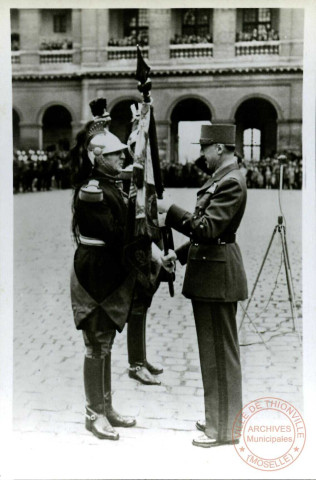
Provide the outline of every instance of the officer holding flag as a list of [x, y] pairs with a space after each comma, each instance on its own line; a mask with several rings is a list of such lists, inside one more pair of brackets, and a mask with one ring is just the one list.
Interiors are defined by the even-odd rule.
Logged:
[[[125, 145], [114, 135], [107, 130], [108, 116], [105, 98], [91, 104], [94, 120], [86, 129], [84, 148], [90, 161], [90, 170], [78, 154], [78, 164], [84, 167], [86, 178], [75, 186], [73, 204], [73, 232], [77, 245], [71, 279], [71, 298], [76, 328], [83, 331], [83, 337], [86, 349], [84, 361], [84, 382], [86, 401], [86, 428], [100, 439], [118, 440], [119, 435], [113, 427], [132, 427], [137, 423], [134, 418], [122, 416], [114, 410], [112, 404], [111, 381], [111, 351], [116, 331], [122, 331], [128, 318], [132, 302], [137, 272], [125, 262], [124, 250], [126, 246], [127, 230], [127, 200], [117, 183], [117, 177], [123, 166]], [[157, 262], [163, 264], [168, 269], [168, 261], [164, 262], [163, 253], [158, 249], [152, 252]], [[82, 178], [77, 169], [77, 178]]]

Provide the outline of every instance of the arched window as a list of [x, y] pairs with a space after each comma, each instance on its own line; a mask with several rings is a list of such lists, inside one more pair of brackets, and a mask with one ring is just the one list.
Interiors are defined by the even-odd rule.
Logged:
[[202, 100], [195, 98], [187, 98], [178, 102], [171, 113], [170, 138], [170, 163], [180, 163], [184, 164], [189, 161], [192, 161], [195, 155], [198, 159], [200, 149], [198, 145], [191, 145], [191, 142], [199, 142], [200, 126], [204, 123], [209, 123], [211, 120], [211, 113], [209, 107]]
[[247, 160], [260, 160], [261, 148], [261, 130], [254, 128], [249, 128], [243, 131], [243, 148], [244, 158]]
[[47, 146], [52, 144], [57, 145], [61, 142], [66, 142], [64, 141], [72, 142], [72, 118], [70, 112], [64, 107], [60, 105], [55, 105], [48, 108], [45, 112], [43, 116], [42, 122], [43, 128], [43, 147], [46, 148]]
[[255, 97], [246, 100], [239, 106], [235, 114], [236, 132], [236, 148], [241, 151], [246, 147], [247, 156], [255, 159], [259, 155], [263, 158], [273, 155], [277, 150], [277, 112], [272, 103], [265, 99]]

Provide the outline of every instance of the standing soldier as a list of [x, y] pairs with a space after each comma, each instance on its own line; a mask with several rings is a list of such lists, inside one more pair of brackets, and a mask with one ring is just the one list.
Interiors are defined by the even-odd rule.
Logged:
[[127, 209], [121, 192], [116, 185], [116, 176], [121, 172], [126, 145], [122, 144], [118, 138], [104, 130], [104, 124], [99, 122], [92, 125], [87, 133], [86, 143], [91, 166], [91, 173], [88, 178], [75, 188], [73, 207], [73, 230], [78, 246], [75, 255], [71, 283], [72, 306], [77, 329], [82, 329], [86, 352], [84, 363], [84, 382], [86, 398], [86, 428], [100, 439], [119, 440], [119, 435], [112, 427], [133, 427], [137, 421], [133, 418], [120, 416], [112, 407], [111, 383], [111, 349], [117, 330], [122, 331], [127, 318], [132, 298], [135, 278], [122, 263]]
[[245, 210], [247, 193], [245, 179], [239, 169], [234, 155], [235, 145], [235, 125], [209, 125], [201, 127], [201, 155], [205, 157], [208, 171], [212, 175], [198, 192], [195, 212], [192, 214], [165, 199], [157, 202], [160, 213], [166, 213], [166, 223], [192, 240], [179, 249], [177, 253], [180, 262], [187, 265], [182, 294], [192, 301], [197, 334], [205, 401], [205, 420], [196, 422], [196, 427], [204, 433], [193, 441], [194, 446], [211, 447], [239, 442], [232, 440], [232, 429], [234, 421], [242, 406], [241, 371], [238, 337], [236, 323], [237, 301], [247, 299], [247, 283], [240, 250], [235, 241], [235, 236]]
[[[90, 173], [87, 168], [86, 156], [78, 155], [78, 160], [85, 172], [86, 178], [75, 188], [73, 204], [73, 231], [78, 247], [75, 253], [74, 262], [71, 278], [71, 298], [76, 328], [82, 330], [86, 351], [84, 362], [84, 381], [86, 400], [86, 428], [100, 439], [118, 440], [119, 435], [112, 427], [132, 427], [137, 423], [134, 418], [122, 416], [113, 409], [111, 389], [111, 350], [117, 329], [121, 333], [127, 320], [133, 297], [135, 281], [135, 275], [132, 269], [126, 267], [123, 258], [126, 236], [127, 212], [126, 198], [117, 184], [117, 177], [122, 169], [124, 158], [124, 150], [127, 146], [105, 128], [109, 115], [105, 110], [102, 116], [88, 126], [85, 145], [90, 163]], [[104, 111], [106, 106], [105, 99], [100, 99], [103, 104]], [[76, 176], [80, 179], [80, 172], [76, 171]], [[163, 254], [160, 252], [161, 264]]]
[[[162, 277], [159, 265], [152, 260], [151, 267], [153, 280], [150, 286], [146, 287], [136, 281], [131, 311], [128, 318], [127, 335], [127, 342], [129, 369], [129, 377], [134, 379], [146, 385], [161, 385], [160, 380], [155, 376], [163, 373], [163, 368], [159, 365], [154, 365], [147, 360], [146, 347], [146, 327], [148, 310], [151, 304], [153, 296], [158, 288]], [[131, 109], [133, 114], [134, 128], [128, 140], [128, 150], [132, 159], [134, 159], [135, 147], [138, 129], [134, 127], [138, 124], [139, 118], [133, 105]], [[122, 172], [121, 177], [123, 181], [125, 191], [129, 192], [132, 172], [131, 165]]]

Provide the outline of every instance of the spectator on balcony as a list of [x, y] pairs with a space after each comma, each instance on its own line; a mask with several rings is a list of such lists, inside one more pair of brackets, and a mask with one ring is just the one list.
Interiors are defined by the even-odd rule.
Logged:
[[212, 37], [210, 34], [204, 35], [183, 35], [175, 34], [173, 38], [171, 38], [170, 43], [171, 44], [193, 44], [208, 43], [212, 43]]
[[261, 41], [266, 41], [268, 40], [268, 36], [267, 32], [266, 27], [267, 26], [263, 25], [259, 35], [258, 36], [258, 40]]
[[252, 38], [250, 38], [254, 41], [257, 41], [258, 39], [258, 29], [256, 28], [254, 28], [252, 32]]
[[72, 42], [73, 41], [66, 38], [63, 40], [55, 39], [51, 40], [43, 39], [40, 45], [40, 50], [67, 50], [72, 49]]
[[251, 33], [247, 32], [237, 32], [236, 35], [236, 42], [249, 41], [266, 41], [279, 40], [279, 36], [278, 32], [273, 29], [264, 26], [262, 30], [259, 35], [257, 27], [256, 29], [255, 27]]
[[116, 39], [112, 37], [111, 37], [108, 43], [109, 46], [127, 47], [139, 45], [144, 46], [148, 45], [148, 37], [147, 33], [142, 33], [137, 36], [135, 31], [133, 29], [130, 36], [126, 36], [122, 38]]

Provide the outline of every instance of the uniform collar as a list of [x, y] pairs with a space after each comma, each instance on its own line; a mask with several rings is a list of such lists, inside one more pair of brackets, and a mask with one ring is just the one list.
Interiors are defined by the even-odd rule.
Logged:
[[213, 182], [214, 181], [217, 181], [221, 179], [224, 176], [231, 171], [239, 168], [235, 160], [233, 162], [223, 167], [221, 167], [215, 171], [212, 177]]
[[200, 189], [199, 192], [208, 189], [211, 185], [220, 180], [229, 172], [234, 170], [238, 170], [239, 168], [236, 162], [234, 162], [222, 168], [217, 169], [214, 173]]
[[106, 180], [111, 183], [114, 184], [116, 184], [119, 179], [115, 176], [110, 175], [103, 172], [96, 168], [92, 171], [92, 175], [91, 175], [94, 179], [94, 177], [98, 179]]

